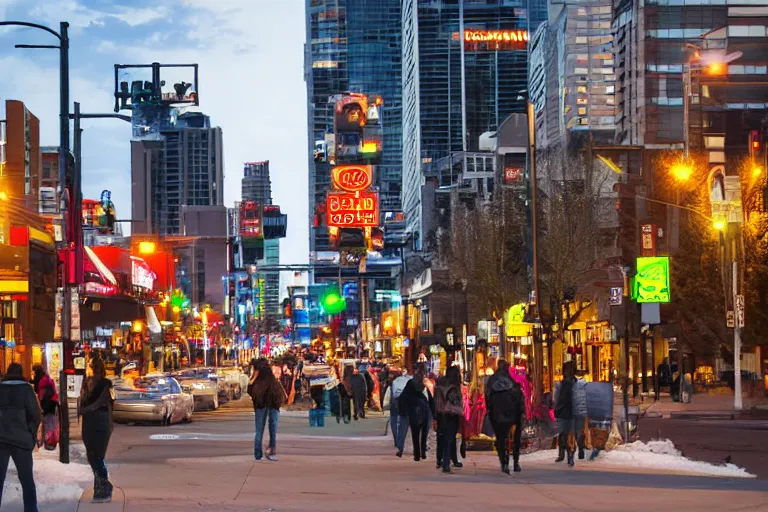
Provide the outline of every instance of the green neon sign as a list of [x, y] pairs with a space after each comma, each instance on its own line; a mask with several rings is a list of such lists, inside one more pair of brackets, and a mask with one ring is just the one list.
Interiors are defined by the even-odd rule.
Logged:
[[669, 268], [669, 257], [639, 257], [637, 260], [637, 273], [634, 279], [633, 294], [638, 303], [670, 303]]

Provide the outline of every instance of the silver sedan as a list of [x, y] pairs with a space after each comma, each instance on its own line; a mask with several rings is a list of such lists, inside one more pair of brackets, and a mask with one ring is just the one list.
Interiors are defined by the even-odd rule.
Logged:
[[183, 391], [179, 383], [173, 378], [165, 376], [149, 376], [132, 380], [128, 379], [115, 381], [115, 403], [113, 409], [113, 419], [117, 422], [159, 422], [167, 425], [191, 420], [194, 409], [194, 400], [192, 395]]

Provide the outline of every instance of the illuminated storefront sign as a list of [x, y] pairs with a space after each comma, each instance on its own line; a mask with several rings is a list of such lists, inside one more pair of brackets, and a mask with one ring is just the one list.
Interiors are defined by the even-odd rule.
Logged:
[[373, 168], [369, 165], [344, 165], [334, 167], [331, 174], [332, 186], [334, 189], [352, 192], [362, 191], [370, 188], [373, 182]]
[[522, 181], [523, 177], [523, 169], [520, 167], [504, 167], [504, 182], [507, 184], [516, 184]]
[[239, 225], [241, 238], [259, 238], [263, 237], [262, 228], [262, 209], [259, 203], [251, 201], [243, 201], [240, 205], [239, 214]]
[[153, 290], [156, 277], [144, 260], [138, 258], [132, 257], [132, 282], [134, 286], [148, 290]]
[[637, 260], [637, 273], [635, 277], [633, 295], [638, 303], [670, 303], [669, 275], [669, 257], [639, 257]]
[[376, 192], [328, 192], [327, 201], [327, 221], [329, 226], [342, 227], [359, 227], [378, 226], [379, 216], [379, 210], [378, 197]]
[[464, 40], [466, 48], [470, 50], [507, 50], [524, 49], [528, 41], [528, 32], [524, 30], [464, 30]]

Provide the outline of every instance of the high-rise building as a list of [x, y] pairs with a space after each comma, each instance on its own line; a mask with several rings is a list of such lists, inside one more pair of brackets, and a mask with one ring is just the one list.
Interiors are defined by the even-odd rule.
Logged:
[[403, 104], [403, 187], [402, 198], [408, 232], [412, 234], [415, 246], [419, 248], [428, 235], [423, 224], [422, 205], [423, 165], [456, 152], [480, 150], [480, 136], [487, 132], [494, 132], [510, 113], [525, 111], [526, 105], [521, 95], [527, 88], [527, 51], [528, 35], [546, 16], [545, 4], [539, 1], [531, 2], [528, 10], [507, 2], [485, 2], [404, 0], [402, 4]]
[[[197, 111], [171, 116], [175, 122], [161, 127], [158, 133], [151, 132], [131, 141], [132, 195], [132, 232], [142, 234], [177, 235], [183, 232], [181, 213], [182, 206], [214, 206], [223, 204], [223, 145], [221, 127], [210, 127], [210, 118]], [[168, 108], [169, 112], [177, 113], [176, 109]]]
[[402, 131], [401, 58], [401, 0], [307, 0], [305, 68], [308, 96], [309, 156], [309, 196], [310, 252], [327, 251], [330, 247], [327, 227], [313, 225], [317, 207], [324, 204], [326, 194], [330, 187], [330, 164], [325, 157], [327, 135], [332, 134], [335, 101], [330, 98], [347, 91], [381, 96], [383, 100], [382, 114], [384, 147], [381, 161], [376, 167], [376, 180], [382, 212], [400, 210]]
[[537, 140], [539, 148], [544, 150], [563, 145], [575, 149], [583, 147], [589, 142], [600, 144], [613, 144], [615, 129], [615, 91], [616, 75], [614, 67], [614, 34], [612, 26], [612, 0], [565, 0], [551, 4], [549, 22], [541, 25], [532, 38], [531, 51], [531, 73], [529, 77], [529, 88], [536, 112]]
[[244, 201], [254, 201], [263, 205], [272, 205], [271, 179], [270, 174], [269, 160], [259, 162], [246, 162], [244, 165], [244, 173], [241, 185], [241, 199]]

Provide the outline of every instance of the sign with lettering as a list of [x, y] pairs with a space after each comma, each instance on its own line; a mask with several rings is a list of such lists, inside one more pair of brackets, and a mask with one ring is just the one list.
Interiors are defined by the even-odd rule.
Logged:
[[332, 185], [334, 189], [352, 192], [364, 191], [370, 188], [373, 183], [373, 168], [369, 165], [344, 165], [334, 167], [331, 174]]
[[464, 31], [464, 39], [465, 49], [470, 50], [516, 50], [525, 49], [528, 42], [528, 32], [524, 30], [481, 30], [469, 29]]
[[335, 227], [371, 227], [378, 226], [379, 220], [379, 211], [378, 196], [376, 192], [333, 192], [328, 192], [327, 199], [327, 220], [328, 226]]
[[634, 291], [633, 295], [638, 303], [670, 303], [670, 292], [669, 257], [639, 257], [637, 260], [637, 272], [634, 282]]

